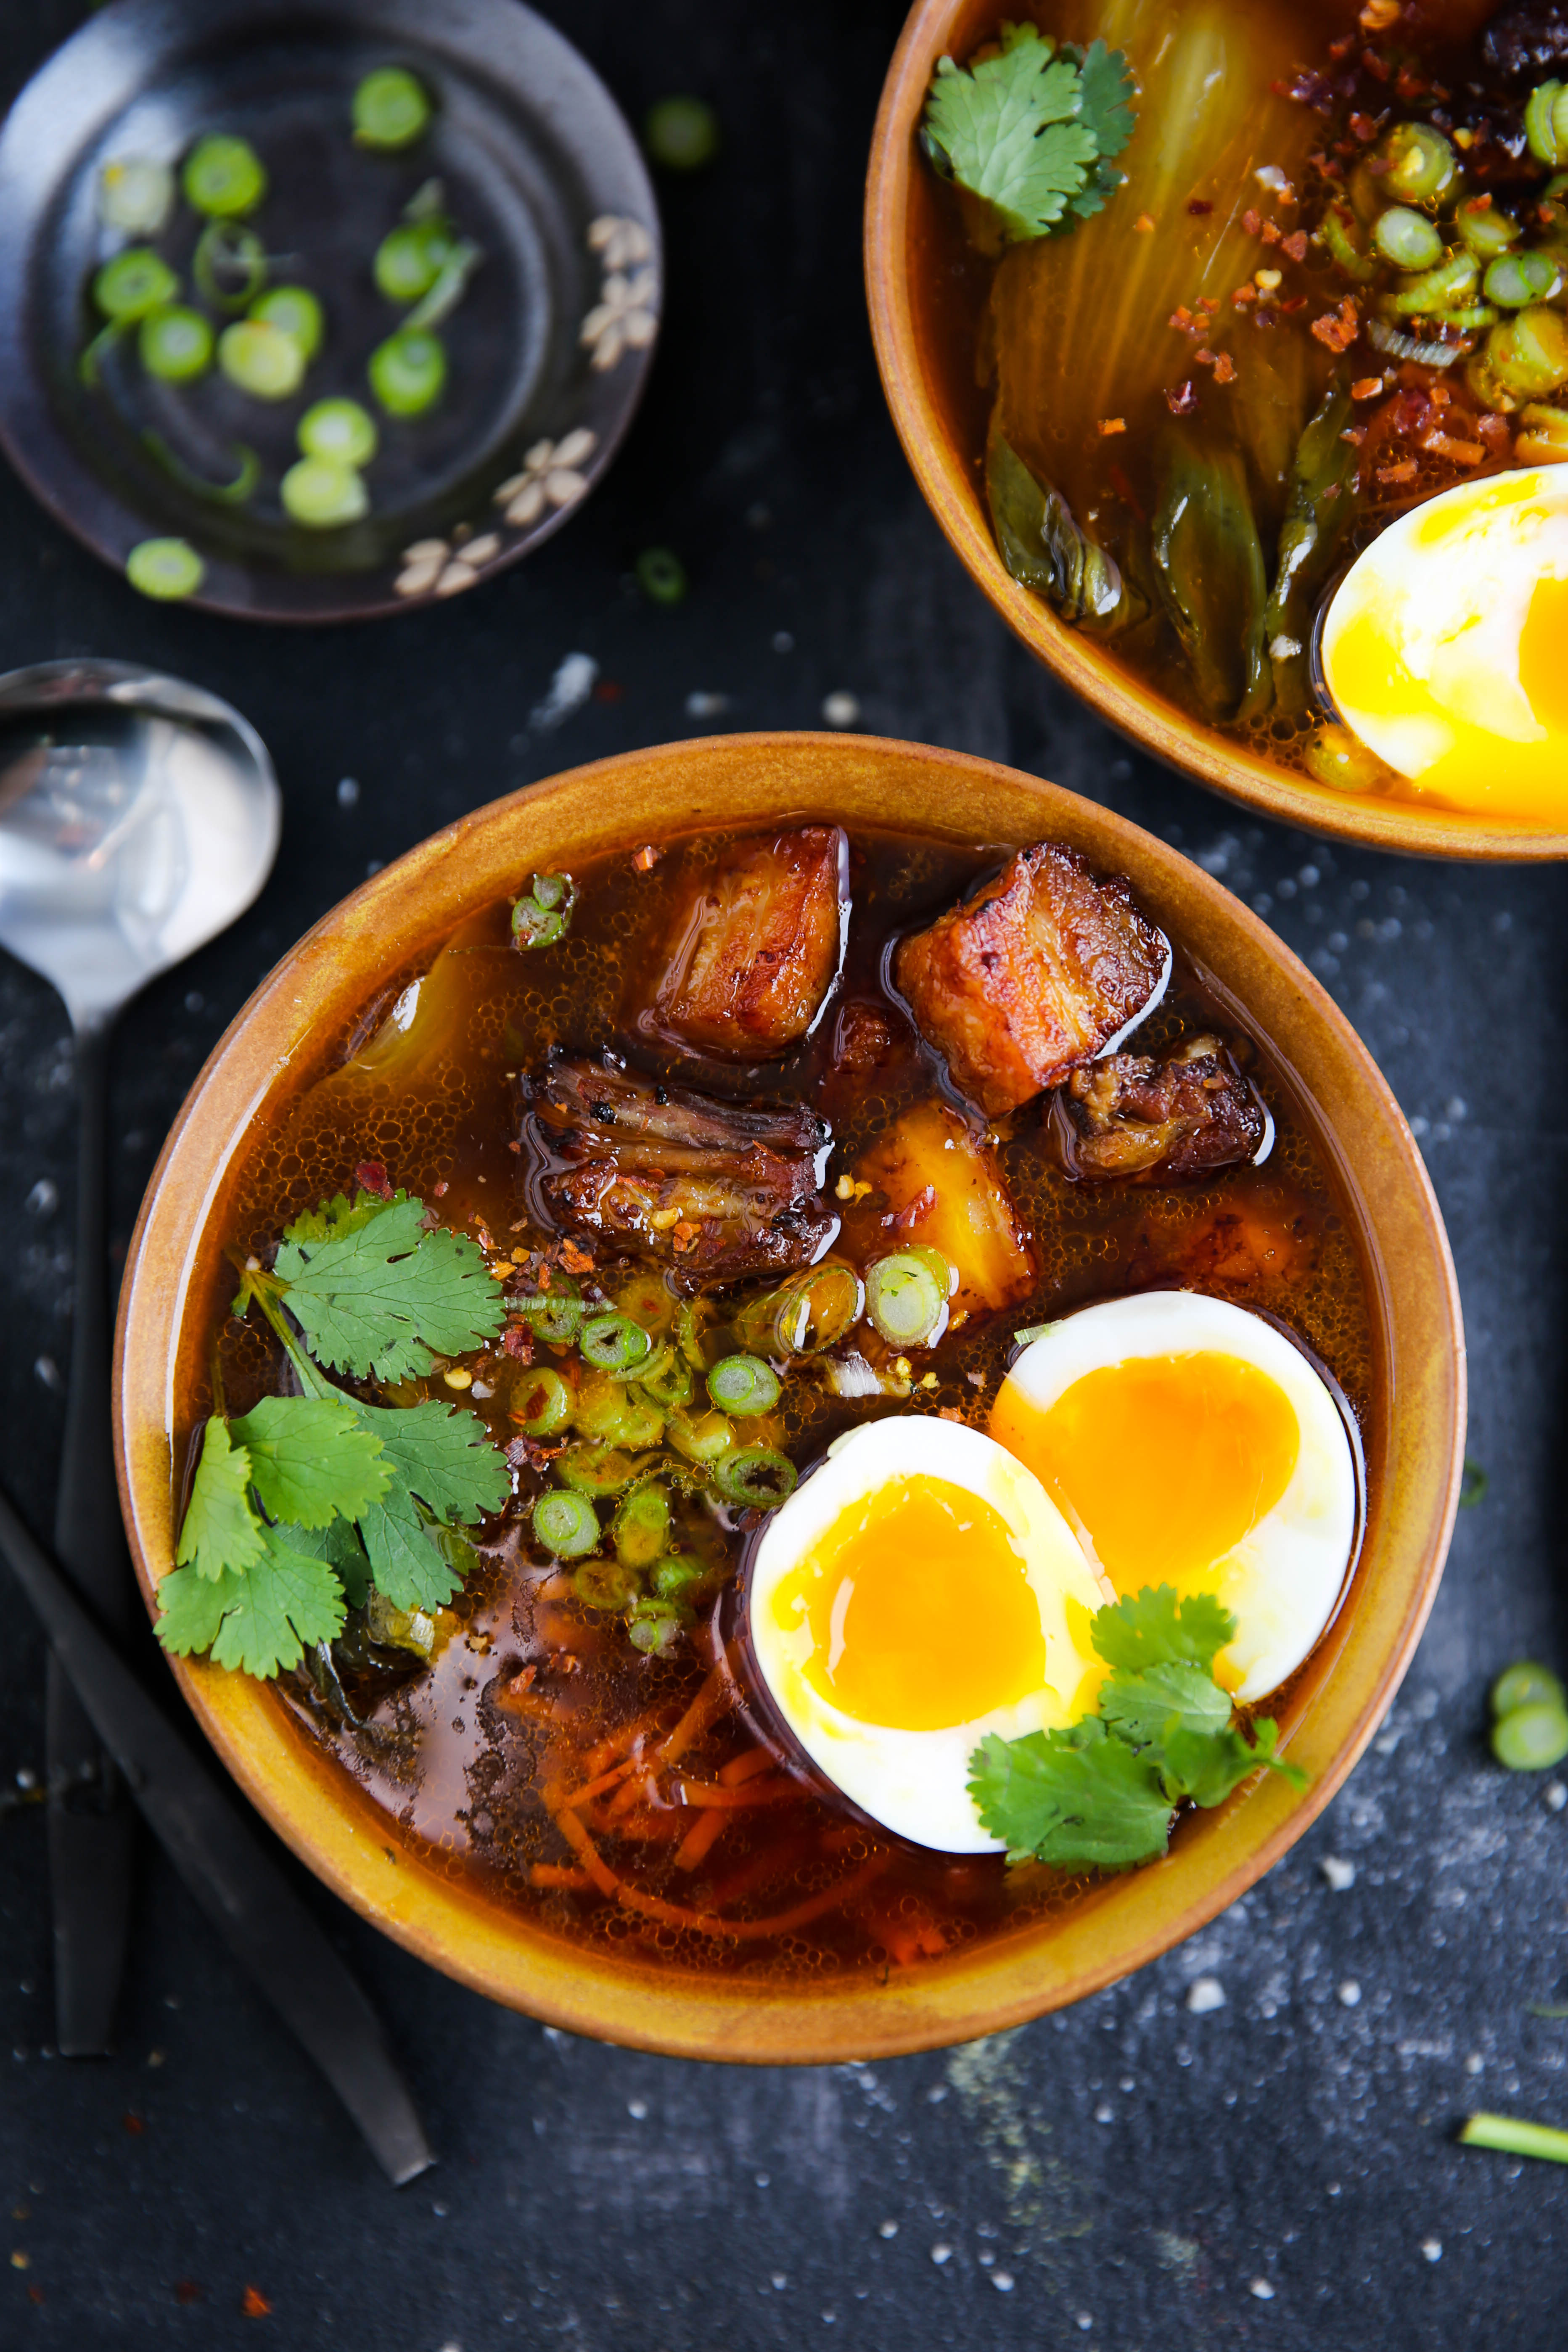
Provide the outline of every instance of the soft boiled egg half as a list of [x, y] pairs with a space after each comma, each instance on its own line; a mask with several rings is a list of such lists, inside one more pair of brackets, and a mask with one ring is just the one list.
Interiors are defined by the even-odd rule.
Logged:
[[768, 1523], [753, 1559], [747, 1610], [756, 1665], [786, 1727], [819, 1770], [866, 1814], [918, 1844], [955, 1853], [995, 1851], [968, 1793], [971, 1757], [982, 1738], [1064, 1727], [1093, 1710], [1106, 1667], [1091, 1647], [1091, 1618], [1107, 1602], [1148, 1585], [1215, 1592], [1239, 1621], [1215, 1671], [1241, 1702], [1259, 1698], [1291, 1675], [1322, 1634], [1342, 1593], [1359, 1530], [1360, 1483], [1352, 1442], [1334, 1396], [1303, 1353], [1268, 1322], [1225, 1301], [1183, 1292], [1126, 1297], [1064, 1318], [1022, 1350], [997, 1395], [990, 1435], [933, 1416], [899, 1414], [848, 1432]]
[[1568, 466], [1553, 465], [1459, 484], [1400, 516], [1358, 557], [1329, 604], [1319, 652], [1323, 683], [1342, 721], [1425, 799], [1482, 814], [1561, 823], [1568, 812]]

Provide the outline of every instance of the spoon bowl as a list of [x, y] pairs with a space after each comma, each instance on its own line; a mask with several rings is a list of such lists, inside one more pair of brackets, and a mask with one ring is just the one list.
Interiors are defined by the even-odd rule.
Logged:
[[254, 900], [272, 866], [280, 828], [280, 798], [267, 749], [247, 720], [219, 698], [183, 682], [115, 662], [47, 663], [0, 677], [0, 943], [58, 989], [78, 1034], [105, 1026], [141, 987], [226, 929]]

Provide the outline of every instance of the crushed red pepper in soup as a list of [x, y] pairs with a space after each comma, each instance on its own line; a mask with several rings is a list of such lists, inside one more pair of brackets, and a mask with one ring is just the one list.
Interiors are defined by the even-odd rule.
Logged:
[[[360, 1786], [409, 1851], [553, 1935], [641, 1965], [795, 1981], [929, 1965], [1080, 1901], [1087, 1874], [918, 1846], [881, 1828], [842, 1796], [792, 1738], [759, 1675], [742, 1606], [749, 1555], [779, 1499], [843, 1431], [891, 1413], [929, 1414], [985, 1432], [1020, 1330], [1131, 1292], [1185, 1288], [1235, 1302], [1289, 1326], [1370, 1426], [1376, 1382], [1373, 1329], [1353, 1224], [1310, 1116], [1258, 1039], [1117, 884], [1051, 844], [1013, 855], [788, 822], [771, 834], [677, 841], [651, 866], [631, 849], [531, 881], [464, 923], [422, 973], [395, 972], [303, 1085], [282, 1084], [257, 1118], [209, 1233], [185, 1341], [187, 1428], [289, 1388], [281, 1343], [258, 1315], [233, 1320], [231, 1260], [269, 1263], [286, 1223], [341, 1191], [406, 1189], [447, 1230], [470, 1236], [505, 1287], [506, 1324], [492, 1340], [398, 1386], [395, 1402], [434, 1399], [477, 1413], [510, 1469], [511, 1497], [474, 1529], [462, 1588], [426, 1617], [364, 1603], [275, 1685], [296, 1735]], [[880, 1323], [867, 1313], [865, 1276], [891, 1251], [952, 1269], [943, 1312], [922, 1339], [886, 1282]], [[1054, 961], [1026, 965], [1055, 921]]]

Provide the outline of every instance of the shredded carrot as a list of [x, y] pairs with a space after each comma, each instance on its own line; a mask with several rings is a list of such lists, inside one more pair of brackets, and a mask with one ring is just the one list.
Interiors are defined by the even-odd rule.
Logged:
[[729, 1825], [729, 1818], [721, 1809], [712, 1808], [703, 1812], [677, 1851], [674, 1859], [676, 1867], [685, 1872], [691, 1872], [703, 1861], [717, 1840]]
[[582, 1759], [584, 1769], [592, 1777], [657, 1730], [663, 1709], [661, 1705], [612, 1731], [588, 1750]]
[[748, 1786], [724, 1787], [683, 1779], [675, 1783], [685, 1803], [691, 1808], [733, 1810], [789, 1801], [803, 1794], [797, 1784], [784, 1775], [768, 1780], [755, 1780]]
[[730, 1705], [735, 1685], [727, 1651], [722, 1654], [682, 1717], [655, 1753], [665, 1765], [675, 1762], [700, 1736], [713, 1717]]
[[563, 1810], [554, 1817], [565, 1840], [580, 1855], [584, 1871], [595, 1887], [605, 1896], [614, 1898], [619, 1894], [621, 1883], [604, 1862], [589, 1833], [573, 1811]]
[[[820, 1854], [822, 1848], [818, 1839], [805, 1835], [770, 1842], [763, 1850], [742, 1860], [710, 1891], [713, 1908], [721, 1911], [760, 1888], [794, 1873], [810, 1858]], [[728, 1821], [729, 1816], [709, 1812], [702, 1820]]]
[[544, 1694], [530, 1689], [517, 1689], [517, 1677], [510, 1684], [503, 1686], [495, 1693], [496, 1702], [506, 1713], [542, 1723], [558, 1724], [560, 1717], [556, 1703]]
[[617, 1784], [637, 1769], [635, 1759], [630, 1759], [612, 1768], [559, 1800], [559, 1805], [574, 1808], [596, 1797], [608, 1789]]
[[655, 1792], [655, 1784], [652, 1775], [643, 1771], [629, 1779], [603, 1810], [605, 1818], [612, 1821], [632, 1810], [639, 1801], [646, 1802], [651, 1800]]
[[586, 1890], [593, 1883], [586, 1870], [569, 1865], [537, 1863], [531, 1865], [530, 1877], [532, 1885], [542, 1886]]
[[767, 1748], [756, 1748], [731, 1760], [721, 1767], [717, 1776], [719, 1782], [725, 1787], [738, 1787], [773, 1765], [775, 1759]]

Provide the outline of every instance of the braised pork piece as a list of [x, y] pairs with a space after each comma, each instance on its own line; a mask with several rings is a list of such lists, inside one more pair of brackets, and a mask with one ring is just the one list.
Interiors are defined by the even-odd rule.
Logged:
[[[537, 905], [572, 910], [548, 945], [521, 948], [508, 902], [477, 911], [424, 971], [384, 975], [389, 1016], [347, 1023], [310, 1072], [289, 1071], [237, 1156], [233, 1190], [200, 1244], [180, 1437], [212, 1410], [244, 1415], [287, 1383], [287, 1362], [263, 1320], [233, 1321], [235, 1253], [268, 1264], [289, 1222], [369, 1179], [423, 1199], [435, 1225], [477, 1244], [504, 1309], [505, 1328], [381, 1402], [470, 1414], [505, 1463], [500, 1508], [438, 1535], [463, 1572], [449, 1602], [399, 1612], [374, 1588], [278, 1688], [294, 1734], [378, 1807], [385, 1843], [615, 1968], [730, 1978], [770, 1992], [922, 1967], [1076, 1908], [1082, 1879], [916, 1848], [879, 1828], [807, 1769], [759, 1699], [741, 1630], [747, 1545], [781, 1491], [867, 1420], [901, 1410], [984, 1432], [1021, 1329], [1138, 1288], [1199, 1287], [1288, 1320], [1365, 1414], [1374, 1393], [1374, 1343], [1354, 1231], [1315, 1127], [1265, 1057], [1255, 1072], [1279, 1133], [1264, 1165], [1205, 1161], [1220, 1130], [1245, 1140], [1246, 1108], [1196, 1051], [1226, 1016], [1177, 949], [1165, 1003], [1154, 1007], [1171, 953], [1124, 882], [1099, 883], [1077, 856], [1042, 844], [1010, 860], [914, 835], [854, 831], [847, 845], [849, 924], [815, 1019], [784, 1053], [729, 1055], [642, 1018], [701, 900], [821, 826], [670, 842], [652, 865], [626, 850], [583, 862]], [[993, 1108], [1054, 1086], [1081, 1149], [1121, 1144], [1142, 1124], [1189, 1160], [1070, 1181], [1043, 1117], [989, 1125]], [[945, 1312], [922, 1333], [905, 1311], [934, 1265], [948, 1272]], [[878, 1298], [877, 1276], [903, 1263], [907, 1287]], [[1111, 1041], [1142, 1010], [1139, 1057]]]
[[925, 1039], [943, 1055], [953, 1083], [993, 1118], [1012, 1110], [1112, 1045], [1161, 1000], [1172, 965], [1169, 942], [1135, 905], [1125, 879], [1097, 880], [1081, 854], [1043, 843], [1018, 852], [994, 883], [900, 946], [895, 974]]
[[839, 970], [848, 903], [847, 841], [841, 828], [816, 826], [747, 844], [693, 888], [675, 947], [654, 996], [657, 1025], [680, 1041], [711, 1054], [752, 1061], [779, 1055], [810, 1034]]
[[819, 1190], [832, 1136], [825, 1122], [802, 1107], [773, 1110], [743, 1108], [632, 1074], [610, 1062], [565, 1059], [552, 1065], [536, 1085], [523, 1133], [538, 1171], [537, 1190], [551, 1221], [605, 1244], [639, 1252], [698, 1282], [729, 1283], [753, 1274], [793, 1270], [821, 1255], [838, 1225]]
[[1262, 1100], [1220, 1038], [1209, 1033], [1182, 1039], [1158, 1057], [1122, 1054], [1110, 1055], [1074, 1072], [1054, 1097], [1050, 1114], [1067, 1172], [1081, 1181], [1184, 1181], [1263, 1156], [1273, 1131]]

